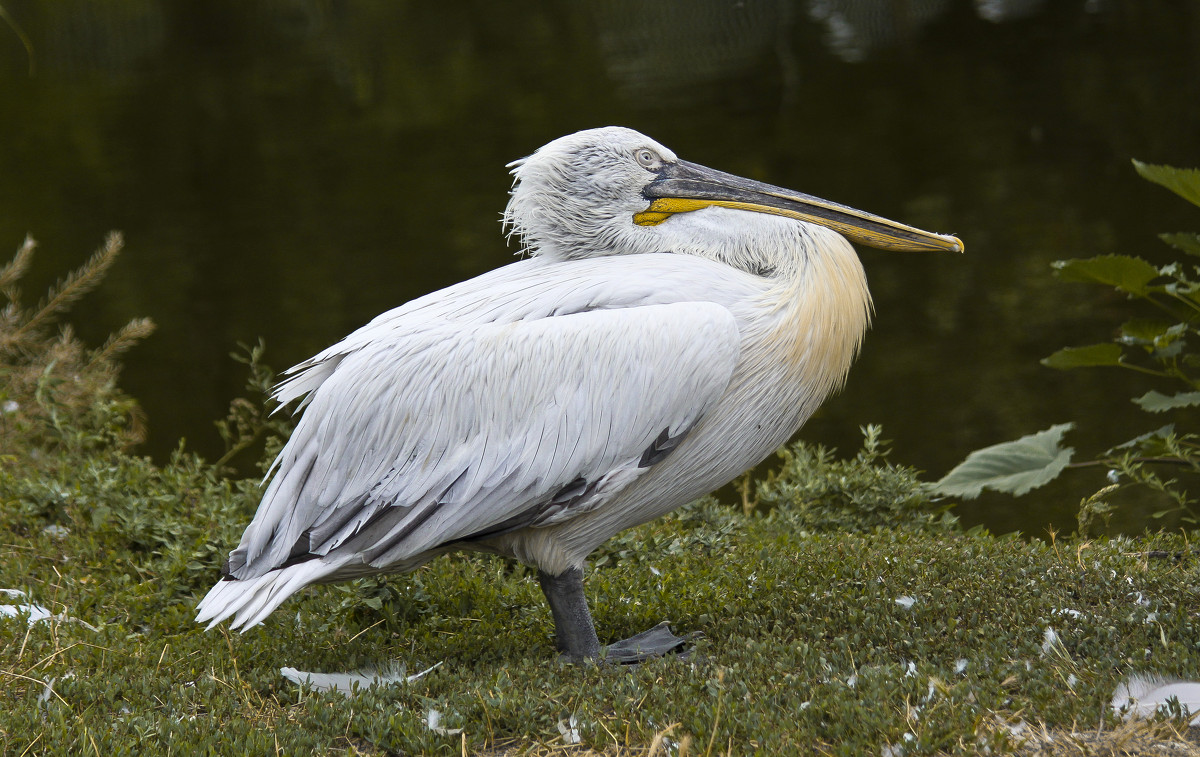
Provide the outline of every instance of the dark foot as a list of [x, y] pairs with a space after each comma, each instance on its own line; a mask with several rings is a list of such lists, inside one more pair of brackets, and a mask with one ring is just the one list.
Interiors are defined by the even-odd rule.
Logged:
[[599, 661], [614, 664], [636, 664], [652, 658], [674, 653], [684, 656], [687, 642], [701, 635], [697, 632], [681, 638], [671, 634], [668, 622], [663, 622], [644, 632], [602, 648], [597, 637], [584, 594], [581, 568], [571, 568], [555, 576], [539, 570], [538, 579], [552, 612], [555, 625], [555, 641], [561, 659], [568, 662]]
[[627, 639], [612, 644], [605, 647], [601, 657], [605, 662], [619, 664], [637, 664], [653, 658], [677, 652], [681, 657], [686, 657], [690, 652], [688, 642], [702, 635], [698, 632], [682, 637], [675, 636], [670, 630], [669, 622], [664, 621], [650, 629]]

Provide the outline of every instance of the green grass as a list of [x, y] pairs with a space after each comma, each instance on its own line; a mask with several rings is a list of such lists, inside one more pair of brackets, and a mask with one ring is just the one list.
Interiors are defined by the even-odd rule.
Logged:
[[[1200, 668], [1199, 573], [1184, 535], [1048, 543], [958, 531], [945, 521], [922, 529], [882, 528], [859, 533], [810, 531], [788, 508], [750, 517], [708, 500], [619, 537], [602, 550], [588, 579], [589, 596], [602, 636], [616, 640], [669, 618], [680, 632], [703, 632], [688, 659], [663, 659], [634, 668], [570, 667], [555, 662], [550, 618], [530, 570], [493, 557], [461, 556], [440, 559], [414, 574], [308, 590], [245, 635], [199, 629], [191, 621], [194, 606], [255, 504], [252, 486], [223, 481], [201, 462], [182, 454], [164, 468], [110, 449], [85, 462], [42, 469], [31, 479], [11, 457], [0, 479], [0, 543], [9, 555], [0, 564], [0, 587], [20, 589], [61, 617], [28, 626], [23, 618], [0, 621], [0, 751], [6, 754], [147, 754], [351, 752], [461, 754], [463, 735], [438, 735], [426, 726], [426, 712], [438, 709], [446, 728], [462, 728], [469, 749], [509, 743], [549, 746], [560, 739], [557, 723], [574, 714], [585, 746], [648, 746], [669, 725], [673, 739], [690, 735], [694, 749], [775, 754], [812, 750], [852, 755], [904, 743], [908, 754], [1014, 748], [1004, 722], [1112, 724], [1107, 703], [1117, 682], [1133, 670], [1193, 677]], [[411, 684], [373, 689], [353, 697], [304, 691], [279, 675], [280, 666], [330, 672], [400, 663], [413, 673], [441, 661], [441, 667]], [[1062, 644], [1042, 650], [1046, 628], [1054, 628]], [[64, 538], [43, 531], [51, 524], [69, 529]]]

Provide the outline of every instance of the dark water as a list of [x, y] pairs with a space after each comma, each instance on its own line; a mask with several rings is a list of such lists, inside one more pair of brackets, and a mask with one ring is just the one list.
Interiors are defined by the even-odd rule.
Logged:
[[[1200, 166], [1200, 4], [1149, 0], [1057, 2], [1031, 0], [513, 3], [123, 2], [0, 0], [19, 30], [0, 22], [0, 249], [15, 250], [27, 231], [42, 243], [30, 295], [85, 258], [110, 228], [124, 230], [128, 248], [104, 287], [76, 310], [75, 323], [92, 344], [134, 316], [151, 316], [161, 329], [129, 357], [123, 383], [150, 414], [149, 453], [163, 458], [179, 441], [214, 456], [221, 446], [212, 425], [244, 382], [244, 368], [227, 356], [238, 344], [266, 337], [269, 363], [282, 369], [336, 340], [376, 314], [425, 292], [510, 261], [498, 222], [510, 180], [503, 165], [557, 136], [585, 127], [618, 123], [644, 131], [691, 160], [805, 191], [965, 239], [968, 253], [959, 257], [861, 251], [877, 303], [877, 321], [847, 388], [801, 434], [852, 452], [862, 423], [882, 423], [899, 460], [939, 476], [971, 449], [1075, 419], [1074, 442], [1086, 454], [1160, 425], [1128, 402], [1153, 385], [1112, 371], [1053, 372], [1036, 361], [1061, 346], [1102, 341], [1133, 311], [1119, 295], [1053, 280], [1048, 264], [1055, 259], [1119, 252], [1169, 259], [1155, 233], [1200, 228], [1191, 206], [1134, 176], [1129, 159]], [[959, 509], [966, 523], [1041, 534], [1048, 522], [1070, 529], [1074, 504], [1101, 482], [1077, 476], [1069, 485], [1032, 500], [990, 499]]]

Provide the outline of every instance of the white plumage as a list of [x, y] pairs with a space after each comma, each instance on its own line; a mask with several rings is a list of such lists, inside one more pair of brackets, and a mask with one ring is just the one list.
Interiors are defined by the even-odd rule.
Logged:
[[868, 323], [870, 300], [861, 266], [846, 239], [810, 218], [809, 209], [836, 216], [833, 226], [884, 224], [888, 245], [927, 249], [961, 249], [961, 243], [808, 197], [689, 164], [638, 132], [613, 127], [564, 136], [514, 166], [515, 184], [505, 219], [532, 257], [412, 301], [379, 317], [338, 344], [290, 370], [275, 394], [283, 404], [299, 399], [304, 414], [279, 459], [258, 511], [226, 567], [226, 575], [200, 603], [198, 620], [214, 625], [232, 616], [235, 628], [253, 626], [304, 585], [374, 573], [410, 570], [446, 551], [463, 547], [507, 555], [537, 566], [555, 616], [559, 649], [573, 657], [593, 657], [599, 652], [578, 581], [586, 556], [615, 532], [650, 520], [730, 480], [784, 443], [844, 378]]
[[1117, 686], [1110, 703], [1115, 713], [1122, 714], [1125, 719], [1153, 717], [1157, 712], [1170, 712], [1170, 701], [1175, 700], [1182, 715], [1191, 717], [1189, 724], [1192, 728], [1200, 725], [1200, 694], [1200, 682], [1166, 678], [1155, 675], [1132, 675]]
[[307, 686], [316, 691], [337, 691], [344, 694], [354, 693], [356, 689], [364, 691], [374, 686], [389, 686], [410, 683], [421, 678], [442, 665], [441, 661], [428, 668], [409, 676], [402, 664], [393, 664], [383, 669], [366, 668], [361, 670], [344, 673], [322, 673], [303, 671], [290, 667], [281, 667], [280, 672], [284, 677], [301, 686]]

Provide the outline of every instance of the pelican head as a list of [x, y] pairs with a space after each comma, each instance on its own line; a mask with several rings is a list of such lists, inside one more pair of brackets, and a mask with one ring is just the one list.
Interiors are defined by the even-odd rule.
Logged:
[[963, 251], [963, 242], [952, 236], [931, 233], [839, 204], [681, 160], [672, 150], [630, 128], [606, 127], [577, 132], [552, 141], [528, 157], [510, 164], [515, 181], [504, 219], [507, 229], [521, 238], [525, 253], [567, 260], [603, 255], [669, 252], [696, 254], [750, 270], [774, 268], [785, 261], [767, 259], [776, 251], [803, 248], [791, 242], [813, 233], [812, 225], [831, 230], [856, 243], [888, 250]]

